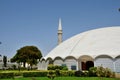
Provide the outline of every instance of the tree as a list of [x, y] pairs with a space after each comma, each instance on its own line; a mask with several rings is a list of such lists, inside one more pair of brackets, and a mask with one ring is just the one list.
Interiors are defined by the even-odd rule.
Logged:
[[4, 65], [3, 63], [4, 67], [7, 67], [7, 56], [3, 56], [3, 61]]
[[117, 10], [120, 11], [120, 8]]
[[24, 67], [25, 67], [26, 62], [27, 63], [30, 64], [30, 65], [32, 69], [32, 66], [37, 64], [37, 60], [41, 58], [42, 56], [41, 51], [35, 46], [25, 46], [17, 50], [17, 52], [13, 58], [12, 57], [11, 62], [17, 62], [18, 63], [22, 62]]

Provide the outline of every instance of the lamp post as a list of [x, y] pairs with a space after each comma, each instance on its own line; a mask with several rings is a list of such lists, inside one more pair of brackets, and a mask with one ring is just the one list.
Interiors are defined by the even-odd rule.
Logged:
[[[0, 42], [1, 45], [3, 43], [1, 42]], [[1, 53], [0, 56], [2, 56]]]

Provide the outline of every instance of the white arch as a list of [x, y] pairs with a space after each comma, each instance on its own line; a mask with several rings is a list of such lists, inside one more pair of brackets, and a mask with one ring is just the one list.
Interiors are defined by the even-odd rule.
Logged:
[[103, 66], [101, 67], [112, 69], [110, 70], [114, 71], [114, 61], [110, 56], [104, 55], [103, 55], [96, 57], [96, 59], [94, 60], [94, 64], [97, 68], [97, 66]]

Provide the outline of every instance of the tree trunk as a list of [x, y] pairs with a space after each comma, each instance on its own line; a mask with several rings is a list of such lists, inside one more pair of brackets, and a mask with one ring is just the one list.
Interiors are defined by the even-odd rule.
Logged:
[[7, 67], [7, 56], [4, 56], [3, 59], [4, 67]]
[[23, 66], [25, 69], [26, 65], [26, 62], [23, 62]]

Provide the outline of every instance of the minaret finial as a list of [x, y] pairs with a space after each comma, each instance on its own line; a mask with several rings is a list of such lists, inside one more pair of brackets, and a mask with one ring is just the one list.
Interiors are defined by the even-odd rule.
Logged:
[[58, 46], [61, 42], [62, 44], [62, 29], [61, 18], [59, 18], [59, 22], [58, 29]]
[[58, 30], [62, 30], [61, 18], [59, 18], [59, 23]]

